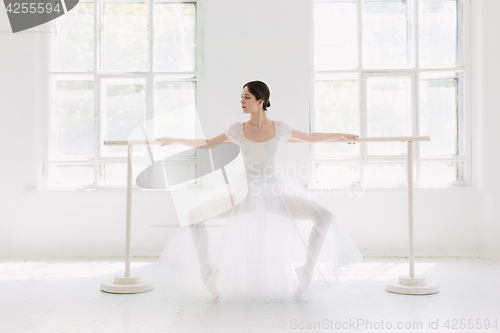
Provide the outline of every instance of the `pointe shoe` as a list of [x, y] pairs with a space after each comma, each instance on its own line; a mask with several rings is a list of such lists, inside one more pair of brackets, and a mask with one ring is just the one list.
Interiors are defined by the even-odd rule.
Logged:
[[219, 271], [216, 267], [215, 270], [215, 272], [210, 284], [209, 286], [209, 279], [211, 275], [212, 269], [215, 269], [211, 267], [210, 273], [209, 273], [204, 276], [202, 274], [202, 279], [204, 284], [207, 289], [212, 295], [215, 299], [218, 299], [220, 295], [216, 288], [215, 287], [214, 282], [217, 275]]
[[305, 272], [304, 270], [304, 266], [298, 266], [295, 270], [296, 273], [299, 278], [300, 284], [294, 294], [295, 298], [299, 298], [307, 289], [309, 285], [312, 278], [312, 273], [310, 277], [307, 277]]

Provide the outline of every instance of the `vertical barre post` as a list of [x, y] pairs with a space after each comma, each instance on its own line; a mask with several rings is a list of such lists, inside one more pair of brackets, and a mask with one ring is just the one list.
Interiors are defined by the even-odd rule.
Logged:
[[397, 280], [392, 280], [386, 281], [386, 290], [390, 292], [401, 294], [414, 295], [431, 294], [439, 292], [439, 287], [435, 282], [428, 283], [423, 275], [415, 275], [414, 268], [414, 235], [413, 224], [414, 224], [413, 209], [413, 142], [409, 139], [407, 142], [407, 161], [408, 205], [409, 244], [409, 266], [410, 270], [408, 275], [400, 275]]
[[408, 208], [409, 220], [408, 218], [409, 224], [409, 269], [410, 267], [409, 276], [414, 278], [414, 245], [413, 214], [413, 164], [412, 141], [407, 141], [407, 155], [408, 191]]
[[123, 275], [114, 276], [114, 280], [111, 282], [101, 282], [101, 290], [106, 292], [115, 293], [126, 294], [143, 292], [153, 290], [153, 283], [149, 281], [142, 281], [140, 276], [130, 276], [131, 229], [132, 181], [132, 168], [133, 146], [129, 141], [128, 150], [127, 175], [127, 196], [126, 219], [126, 249], [125, 274]]
[[101, 291], [112, 293], [127, 294], [144, 292], [152, 290], [154, 287], [153, 282], [142, 280], [140, 276], [131, 276], [130, 273], [131, 249], [131, 217], [132, 195], [132, 168], [133, 146], [129, 140], [128, 144], [127, 173], [127, 190], [126, 223], [126, 245], [125, 271], [124, 275], [115, 275], [113, 281], [101, 282]]

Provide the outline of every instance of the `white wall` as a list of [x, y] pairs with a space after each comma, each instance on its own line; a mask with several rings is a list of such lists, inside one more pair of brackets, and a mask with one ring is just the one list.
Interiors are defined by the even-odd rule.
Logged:
[[[0, 166], [3, 182], [0, 188], [1, 210], [0, 257], [17, 257], [124, 256], [126, 190], [58, 191], [34, 190], [41, 185], [42, 167], [42, 125], [45, 120], [42, 115], [43, 90], [40, 31], [44, 31], [44, 26], [12, 35], [4, 9], [0, 11], [0, 37], [0, 97], [1, 105], [0, 144], [3, 162]], [[204, 20], [204, 78], [199, 111], [208, 137], [221, 133], [231, 122], [248, 119], [241, 112], [239, 101], [242, 85], [250, 80], [262, 80], [270, 86], [272, 106], [267, 115], [272, 119], [292, 119], [299, 130], [308, 131], [309, 89], [312, 22], [311, 0], [292, 4], [288, 1], [232, 1], [210, 0], [203, 4]], [[497, 191], [499, 181], [495, 173], [499, 161], [495, 141], [500, 135], [496, 129], [500, 115], [494, 101], [500, 87], [496, 75], [499, 68], [500, 48], [496, 40], [500, 25], [494, 14], [500, 12], [500, 3], [496, 0], [472, 0], [472, 98], [471, 102], [473, 183], [471, 187], [439, 189], [415, 189], [415, 254], [426, 256], [462, 256], [499, 258], [500, 212], [495, 204], [499, 198]], [[363, 255], [408, 255], [407, 198], [406, 189], [366, 189], [363, 195], [337, 194], [315, 196], [318, 200], [332, 209], [340, 222], [345, 223]], [[170, 230], [153, 228], [147, 226], [175, 222], [176, 218], [167, 192], [133, 191], [132, 255], [158, 255], [166, 244]], [[281, 152], [280, 163], [298, 165], [294, 154], [309, 154], [307, 145], [290, 145]]]
[[483, 257], [500, 259], [500, 196], [499, 192], [500, 178], [498, 172], [500, 161], [499, 149], [496, 143], [500, 138], [500, 109], [498, 99], [500, 89], [499, 74], [500, 45], [498, 41], [498, 36], [500, 25], [497, 14], [500, 13], [500, 2], [493, 0], [474, 1], [473, 19], [477, 22], [474, 26], [474, 44], [477, 50], [472, 58], [476, 60], [474, 65], [478, 72], [473, 84], [473, 90], [476, 102], [475, 107], [477, 115], [474, 119], [476, 123], [476, 132], [474, 137], [477, 142], [477, 152], [475, 158], [478, 171], [478, 194], [481, 204], [477, 209], [482, 211], [483, 218], [481, 223], [480, 246], [480, 252]]

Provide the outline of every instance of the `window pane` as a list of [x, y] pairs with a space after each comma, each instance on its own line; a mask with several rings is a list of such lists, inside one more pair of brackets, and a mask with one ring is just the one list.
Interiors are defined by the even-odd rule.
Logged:
[[420, 171], [420, 184], [424, 185], [433, 184], [448, 184], [457, 181], [458, 171], [458, 165], [464, 163], [450, 162], [421, 162]]
[[[367, 107], [367, 137], [411, 136], [412, 83], [411, 77], [370, 77], [366, 79]], [[398, 142], [379, 142], [375, 143], [366, 143], [368, 155], [397, 155], [406, 154], [406, 145]]]
[[118, 156], [123, 157], [128, 156], [127, 146], [104, 146], [102, 143], [105, 140], [127, 140], [134, 129], [145, 122], [146, 100], [145, 83], [145, 79], [102, 79], [101, 107], [101, 157]]
[[[168, 137], [189, 138], [197, 138], [196, 96], [196, 82], [168, 81], [156, 81], [154, 87], [154, 116], [153, 131], [157, 137], [170, 136]], [[162, 156], [162, 155], [169, 156], [181, 151], [185, 151], [187, 147], [180, 145], [174, 145], [166, 147], [154, 146], [155, 155]], [[186, 153], [186, 156], [192, 156], [193, 154]]]
[[197, 36], [196, 31], [196, 7], [194, 3], [186, 4], [174, 4], [156, 3], [154, 7], [154, 39], [154, 70], [169, 71], [192, 71], [196, 70], [196, 40]]
[[52, 151], [49, 158], [71, 158], [94, 157], [94, 85], [93, 81], [56, 81], [56, 102], [55, 127], [51, 133], [53, 136], [51, 142], [55, 144], [55, 155]]
[[[364, 183], [368, 184], [388, 185], [392, 185], [406, 183], [408, 178], [406, 164], [398, 163], [365, 163], [363, 170]], [[415, 172], [413, 172], [414, 181], [416, 177]]]
[[79, 165], [73, 164], [69, 165], [57, 164], [49, 164], [49, 183], [52, 185], [90, 185], [94, 183], [94, 169], [92, 164], [85, 164]]
[[314, 20], [315, 24], [314, 29], [315, 34], [314, 47], [314, 62], [315, 70], [350, 69], [357, 68], [358, 57], [356, 1], [342, 0], [343, 1], [335, 0], [334, 1], [317, 3], [314, 8]]
[[94, 66], [94, 7], [93, 3], [79, 2], [73, 9], [66, 14], [60, 17], [56, 21], [56, 48], [57, 70], [93, 70]]
[[[192, 111], [196, 104], [196, 82], [192, 81], [188, 82], [176, 81], [161, 81], [159, 80], [155, 82], [154, 89], [154, 112], [155, 116], [158, 116], [181, 109], [184, 110], [188, 109]], [[188, 119], [184, 119], [184, 122], [180, 120], [172, 128], [178, 128], [178, 126], [184, 126], [187, 122], [194, 124], [196, 119], [194, 115], [190, 115]], [[192, 133], [194, 136], [195, 132]]]
[[351, 185], [355, 183], [359, 182], [359, 164], [356, 162], [341, 162], [339, 163], [320, 163], [317, 165], [316, 176], [316, 183], [319, 185], [324, 185], [342, 187]]
[[141, 3], [104, 3], [104, 8], [103, 29], [102, 33], [103, 63], [105, 70], [116, 70], [139, 71], [148, 69], [148, 8], [147, 4]]
[[443, 77], [443, 74], [436, 74], [442, 77], [432, 78], [428, 75], [421, 74], [420, 85], [419, 103], [420, 115], [420, 135], [432, 137], [430, 142], [420, 142], [420, 150], [421, 156], [457, 155], [458, 151], [458, 85], [458, 79], [456, 76], [448, 77]]
[[458, 35], [457, 22], [458, 18], [457, 1], [455, 0], [438, 1], [434, 0], [420, 0], [419, 5], [419, 66], [422, 68], [453, 67], [457, 66], [457, 45]]
[[413, 1], [407, 0], [362, 0], [362, 38], [363, 42], [362, 51], [363, 56], [362, 61], [363, 68], [406, 68], [413, 67], [413, 60], [411, 48], [412, 42], [412, 29], [411, 10]]
[[[348, 133], [359, 134], [359, 100], [358, 81], [346, 79], [344, 80], [318, 80], [315, 84], [315, 106], [316, 110], [315, 125], [315, 132], [344, 133]], [[342, 156], [354, 156], [359, 154], [359, 145], [353, 145], [334, 143], [317, 143], [315, 146], [317, 158], [328, 158]]]

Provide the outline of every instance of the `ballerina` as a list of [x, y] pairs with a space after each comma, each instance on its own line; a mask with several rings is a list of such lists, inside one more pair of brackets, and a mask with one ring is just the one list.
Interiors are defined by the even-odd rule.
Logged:
[[[319, 254], [330, 232], [332, 244], [336, 250], [330, 252], [326, 262], [332, 265], [335, 274], [344, 266], [363, 259], [354, 243], [330, 210], [321, 204], [309, 198], [304, 190], [276, 172], [275, 159], [279, 145], [289, 142], [315, 143], [342, 140], [355, 144], [359, 135], [344, 133], [307, 133], [294, 129], [283, 121], [269, 119], [267, 115], [270, 93], [268, 86], [262, 81], [252, 81], [244, 84], [241, 96], [242, 113], [251, 114], [248, 122], [236, 122], [223, 133], [211, 139], [183, 139], [168, 137], [156, 138], [162, 145], [181, 144], [194, 148], [211, 149], [221, 143], [232, 142], [240, 147], [245, 166], [245, 179], [233, 185], [236, 193], [247, 190], [245, 198], [235, 206], [217, 215], [207, 214], [221, 208], [221, 200], [227, 193], [215, 196], [190, 210], [186, 217], [196, 251], [203, 283], [215, 299], [219, 298], [220, 287], [230, 293], [240, 292], [253, 298], [273, 292], [279, 293], [289, 289], [290, 266], [300, 261], [305, 263], [292, 269], [300, 283], [293, 293], [296, 300], [308, 290], [314, 274]], [[211, 251], [206, 223], [215, 220], [221, 221], [226, 228], [225, 234], [215, 246], [213, 257], [216, 264], [212, 264], [210, 257]], [[308, 220], [314, 222], [306, 242], [298, 236], [298, 226], [295, 220]]]

